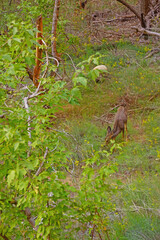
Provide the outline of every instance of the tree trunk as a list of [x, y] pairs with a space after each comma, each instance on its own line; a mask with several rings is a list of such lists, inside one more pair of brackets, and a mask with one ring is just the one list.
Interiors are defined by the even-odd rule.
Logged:
[[134, 7], [133, 7], [125, 1], [123, 0], [116, 0], [125, 6], [136, 15], [139, 20], [141, 20], [141, 15], [136, 11]]
[[[36, 48], [36, 61], [35, 59], [36, 64], [34, 68], [33, 75], [33, 82], [36, 87], [38, 87], [39, 83], [38, 80], [40, 75], [42, 60], [42, 51], [44, 50], [37, 45]], [[43, 45], [42, 36], [43, 38], [43, 29], [42, 16], [40, 15], [37, 20], [37, 29], [38, 31], [36, 35], [37, 41], [40, 44], [38, 45]]]
[[55, 0], [54, 10], [53, 12], [52, 27], [52, 42], [51, 40], [52, 48], [52, 56], [58, 60], [60, 60], [60, 57], [57, 51], [56, 44], [56, 37], [57, 25], [59, 13], [60, 4], [60, 0]]
[[141, 0], [140, 4], [141, 2], [141, 15], [142, 13], [144, 17], [147, 15], [150, 9], [149, 10], [150, 0]]
[[[149, 27], [149, 21], [146, 21], [146, 16], [148, 13], [150, 9], [149, 7], [150, 3], [150, 0], [141, 0], [140, 4], [141, 16], [141, 25], [144, 29], [145, 28]], [[143, 36], [144, 34], [144, 39], [146, 40], [148, 39], [148, 35], [144, 33]]]

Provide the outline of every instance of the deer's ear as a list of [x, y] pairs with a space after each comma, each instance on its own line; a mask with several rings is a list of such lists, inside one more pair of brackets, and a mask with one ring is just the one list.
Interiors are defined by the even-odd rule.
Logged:
[[111, 127], [109, 126], [108, 126], [107, 131], [108, 135], [111, 131]]

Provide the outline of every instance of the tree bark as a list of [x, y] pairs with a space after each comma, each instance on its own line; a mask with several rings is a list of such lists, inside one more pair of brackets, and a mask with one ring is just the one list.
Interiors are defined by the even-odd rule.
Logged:
[[142, 13], [144, 17], [147, 15], [150, 9], [149, 10], [150, 0], [141, 0], [141, 15]]
[[116, 0], [121, 3], [125, 6], [137, 16], [137, 17], [141, 22], [141, 15], [133, 8], [135, 7], [133, 7], [129, 4], [123, 0]]
[[[38, 79], [39, 79], [41, 69], [42, 59], [42, 51], [44, 50], [37, 45], [36, 48], [36, 64], [34, 68], [33, 75], [33, 82], [36, 87], [40, 86], [39, 85]], [[40, 15], [37, 20], [37, 29], [38, 31], [36, 35], [37, 42], [41, 45], [43, 45], [42, 36], [43, 38], [43, 29], [42, 16]]]
[[147, 30], [144, 28], [132, 27], [132, 28], [137, 30], [138, 31], [143, 33], [144, 34], [153, 36], [160, 37], [160, 33], [155, 32]]
[[[60, 60], [60, 56], [57, 51], [56, 40], [57, 26], [59, 14], [60, 2], [60, 0], [55, 0], [54, 11], [53, 10], [52, 26], [52, 39], [51, 43], [52, 47], [52, 54], [53, 58], [57, 58], [55, 59]], [[55, 63], [56, 64], [57, 64], [56, 60]]]

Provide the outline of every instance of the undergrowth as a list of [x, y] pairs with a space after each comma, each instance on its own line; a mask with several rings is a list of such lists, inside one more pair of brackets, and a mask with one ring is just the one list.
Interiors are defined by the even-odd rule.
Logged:
[[[70, 163], [70, 169], [73, 173], [80, 172], [84, 159], [88, 159], [93, 156], [95, 151], [102, 150], [111, 151], [109, 158], [110, 163], [115, 163], [118, 167], [118, 172], [111, 175], [110, 182], [121, 181], [120, 189], [123, 190], [115, 194], [115, 200], [118, 205], [118, 209], [109, 214], [111, 222], [109, 235], [113, 239], [133, 240], [140, 239], [151, 239], [158, 240], [160, 237], [159, 207], [160, 195], [159, 181], [160, 167], [160, 105], [159, 100], [160, 90], [159, 88], [160, 82], [158, 62], [154, 62], [149, 58], [145, 58], [152, 46], [138, 46], [128, 42], [119, 41], [112, 44], [105, 43], [100, 46], [87, 46], [85, 50], [85, 55], [82, 55], [80, 61], [88, 57], [98, 51], [102, 56], [99, 63], [106, 65], [108, 69], [108, 73], [100, 83], [96, 83], [88, 78], [88, 84], [82, 93], [82, 98], [78, 106], [74, 106], [71, 113], [66, 117], [65, 124], [60, 125], [69, 132], [66, 143], [67, 148], [71, 150]], [[123, 141], [121, 134], [115, 139], [116, 145], [113, 141], [106, 146], [105, 143], [106, 130], [108, 125], [113, 125], [114, 116], [118, 105], [122, 99], [126, 101], [128, 112], [128, 142]], [[97, 167], [94, 164], [93, 168]]]

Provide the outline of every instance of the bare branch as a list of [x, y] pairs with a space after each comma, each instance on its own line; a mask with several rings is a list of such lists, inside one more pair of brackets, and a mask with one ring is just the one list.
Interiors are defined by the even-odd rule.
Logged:
[[[31, 119], [30, 115], [28, 115], [28, 119], [27, 122], [28, 126], [27, 131], [28, 131], [29, 139], [31, 139], [31, 127], [30, 123]], [[24, 105], [27, 113], [29, 114], [29, 108], [28, 101], [28, 97], [25, 97], [24, 100]], [[30, 148], [31, 144], [31, 141], [28, 141], [28, 145]]]
[[47, 58], [55, 60], [57, 64], [56, 65], [58, 69], [59, 66], [59, 62], [57, 58], [53, 57], [49, 57]]
[[150, 35], [153, 36], [160, 37], [160, 33], [155, 32], [147, 30], [141, 27], [141, 28], [136, 27], [132, 27], [132, 29], [134, 29], [138, 31], [143, 33], [144, 34]]
[[24, 212], [27, 217], [27, 219], [31, 225], [33, 229], [37, 231], [38, 229], [38, 225], [35, 229], [35, 221], [31, 214], [30, 208], [26, 207]]
[[[38, 176], [40, 174], [45, 161], [44, 161], [40, 164], [40, 166], [35, 174], [35, 176]], [[44, 160], [45, 160], [47, 156], [49, 150], [47, 146], [46, 149], [44, 156]]]
[[[45, 92], [46, 91], [38, 92], [41, 84], [41, 82], [40, 82], [35, 92], [33, 93], [29, 96], [24, 98], [24, 106], [28, 115], [27, 126], [28, 124], [27, 132], [28, 130], [29, 139], [31, 139], [31, 126], [30, 121], [31, 123], [31, 118], [29, 114], [29, 107], [28, 100], [37, 96]], [[28, 141], [28, 146], [31, 147], [31, 141]], [[29, 152], [28, 155], [29, 157]]]
[[155, 54], [159, 53], [160, 52], [160, 48], [154, 48], [156, 49], [152, 49], [146, 57], [145, 56], [146, 59], [153, 56]]
[[116, 0], [121, 3], [125, 6], [132, 12], [136, 15], [139, 20], [141, 20], [141, 15], [129, 4], [123, 0]]
[[68, 53], [65, 53], [70, 59], [75, 70], [76, 72], [77, 69], [72, 59]]

